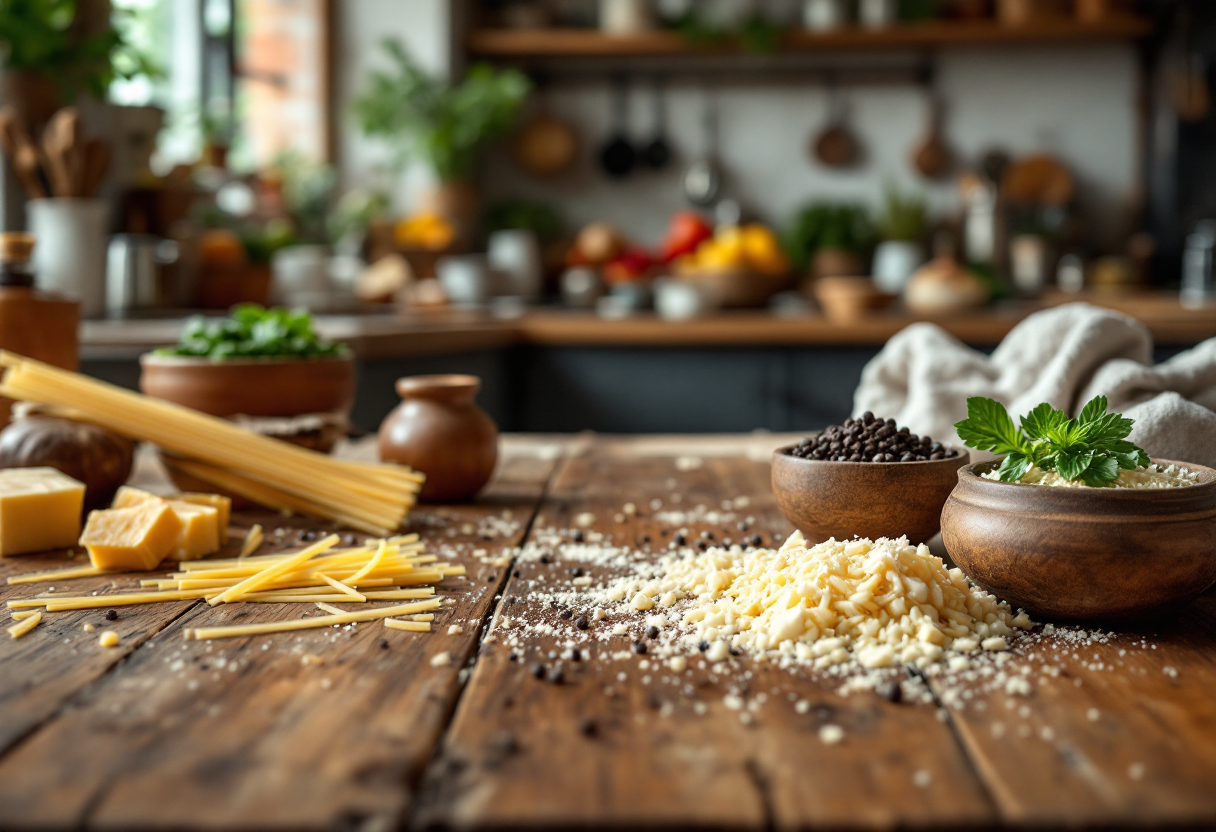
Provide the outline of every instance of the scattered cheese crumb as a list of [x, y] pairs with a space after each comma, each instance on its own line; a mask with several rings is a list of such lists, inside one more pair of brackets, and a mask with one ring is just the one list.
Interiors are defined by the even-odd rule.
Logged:
[[840, 743], [845, 738], [845, 732], [840, 726], [832, 724], [822, 726], [819, 730], [819, 739], [825, 744], [831, 745]]
[[917, 770], [913, 775], [912, 781], [914, 785], [920, 788], [926, 788], [932, 783], [932, 776], [930, 772], [926, 770]]
[[451, 662], [451, 656], [449, 652], [445, 651], [437, 654], [430, 659], [430, 665], [433, 667], [441, 667], [450, 666]]
[[463, 628], [457, 624], [452, 624], [448, 629], [447, 634], [452, 635], [460, 634], [463, 632]]
[[101, 633], [98, 642], [101, 647], [113, 647], [118, 646], [120, 640], [118, 634], [114, 631], [108, 630]]

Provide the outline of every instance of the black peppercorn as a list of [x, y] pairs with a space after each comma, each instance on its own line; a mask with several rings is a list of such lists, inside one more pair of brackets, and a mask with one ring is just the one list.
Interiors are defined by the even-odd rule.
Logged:
[[560, 618], [567, 620], [571, 619], [573, 614], [569, 609], [563, 609], [559, 614]]
[[546, 674], [546, 667], [541, 663], [537, 663], [532, 666], [530, 673], [537, 679], [543, 679]]
[[584, 542], [584, 534], [582, 530], [575, 529], [572, 534], [571, 537], [574, 542]]
[[594, 737], [597, 733], [597, 726], [595, 721], [589, 718], [584, 718], [579, 723], [578, 729], [579, 733], [587, 737]]
[[378, 643], [378, 646], [382, 649], [389, 649], [389, 643], [387, 639], [381, 638]]
[[641, 641], [635, 641], [633, 644], [633, 649], [636, 654], [642, 655], [647, 653], [647, 647], [645, 643]]
[[104, 616], [107, 621], [113, 621], [117, 620], [118, 616], [116, 610], [112, 609], [107, 609]]
[[645, 633], [648, 638], [654, 639], [658, 637], [659, 633], [659, 629], [655, 626], [651, 625], [653, 626], [648, 627]]

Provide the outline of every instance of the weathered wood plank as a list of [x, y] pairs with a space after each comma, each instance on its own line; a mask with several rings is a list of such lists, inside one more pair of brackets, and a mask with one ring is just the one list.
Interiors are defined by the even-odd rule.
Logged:
[[[537, 612], [538, 593], [569, 585], [572, 567], [598, 580], [608, 568], [554, 557], [521, 559], [505, 592], [490, 642], [485, 645], [437, 762], [430, 770], [413, 822], [471, 828], [590, 824], [611, 828], [635, 824], [759, 828], [831, 827], [888, 828], [901, 825], [980, 824], [995, 820], [995, 811], [959, 745], [931, 708], [893, 705], [868, 694], [841, 699], [829, 685], [745, 660], [720, 679], [694, 659], [686, 673], [670, 671], [639, 656], [609, 661], [612, 651], [627, 651], [645, 625], [635, 623], [628, 634], [599, 641], [596, 624], [588, 632], [592, 661], [555, 660], [579, 631], [553, 607]], [[764, 447], [749, 462], [738, 439], [729, 454], [717, 456], [712, 442], [670, 439], [660, 447], [637, 441], [602, 441], [563, 465], [532, 533], [539, 540], [559, 529], [568, 541], [581, 513], [595, 514], [589, 532], [601, 531], [617, 544], [663, 549], [678, 526], [713, 532], [717, 540], [762, 534], [766, 544], [790, 531], [771, 499]], [[513, 662], [508, 654], [517, 627], [500, 627], [503, 615], [548, 622], [554, 635], [531, 632], [517, 636], [525, 656]], [[845, 742], [829, 746], [819, 740], [819, 728], [829, 722], [845, 729]], [[560, 685], [533, 677], [537, 663], [550, 673], [559, 663], [564, 677]], [[706, 456], [678, 461], [671, 454], [682, 445]], [[672, 511], [690, 511], [701, 520], [673, 517]], [[623, 512], [626, 502], [639, 507], [639, 517]], [[653, 499], [663, 501], [658, 514], [650, 506]]]
[[[204, 827], [330, 829], [349, 823], [393, 824], [408, 802], [411, 783], [430, 757], [461, 686], [461, 667], [474, 648], [480, 626], [507, 574], [495, 559], [522, 537], [560, 452], [560, 445], [538, 446], [505, 460], [486, 497], [473, 506], [418, 510], [411, 519], [433, 550], [468, 568], [468, 580], [448, 579], [440, 593], [455, 600], [436, 614], [435, 633], [419, 634], [389, 631], [380, 624], [206, 643], [181, 639], [184, 627], [300, 617], [303, 607], [270, 605], [195, 606], [74, 702], [73, 707], [37, 730], [0, 761], [0, 815], [6, 827]], [[451, 660], [439, 666], [436, 657], [446, 652]]]
[[1064, 651], [1037, 647], [1035, 667], [1060, 668], [1059, 677], [1036, 670], [1031, 696], [994, 695], [984, 711], [969, 707], [952, 714], [960, 735], [991, 790], [1005, 820], [1018, 825], [1096, 826], [1182, 824], [1216, 828], [1216, 647], [1216, 596], [1209, 593], [1176, 619], [1121, 631], [1106, 643], [1079, 644]]

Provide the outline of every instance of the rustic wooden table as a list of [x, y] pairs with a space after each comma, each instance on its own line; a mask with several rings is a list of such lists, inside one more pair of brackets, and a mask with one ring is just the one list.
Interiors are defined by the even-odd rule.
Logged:
[[[578, 633], [557, 608], [528, 603], [538, 590], [564, 586], [575, 563], [515, 549], [526, 541], [571, 535], [580, 519], [618, 544], [661, 551], [672, 532], [671, 511], [692, 511], [689, 530], [739, 537], [738, 522], [771, 543], [790, 532], [769, 494], [767, 457], [779, 436], [713, 438], [511, 437], [494, 483], [474, 506], [420, 508], [410, 521], [435, 550], [468, 567], [467, 579], [446, 581], [439, 592], [451, 598], [429, 635], [389, 631], [380, 624], [219, 642], [185, 641], [183, 627], [300, 616], [300, 608], [185, 602], [123, 609], [112, 625], [97, 611], [55, 614], [20, 641], [0, 640], [0, 828], [386, 829], [401, 826], [493, 827], [666, 825], [753, 828], [830, 828], [1216, 825], [1216, 600], [1210, 592], [1174, 620], [1088, 639], [1068, 631], [1064, 649], [1016, 646], [1013, 667], [1029, 667], [1030, 695], [978, 690], [959, 707], [888, 702], [868, 692], [841, 697], [838, 682], [736, 658], [727, 674], [697, 668], [676, 675], [635, 655], [608, 661], [637, 637], [591, 633], [591, 661], [562, 661], [559, 650]], [[0, 576], [44, 569], [65, 562], [53, 556], [0, 560]], [[305, 521], [249, 515], [234, 520], [290, 529], [282, 545], [292, 544]], [[101, 649], [83, 624], [115, 627], [123, 639], [119, 648]], [[817, 730], [828, 722], [844, 728], [844, 742], [824, 745]], [[564, 671], [560, 685], [533, 676], [537, 664]], [[73, 582], [72, 591], [110, 591], [110, 580]], [[503, 617], [549, 622], [553, 627], [504, 627]], [[33, 594], [29, 586], [0, 587], [3, 600]], [[525, 658], [512, 661], [511, 638]]]

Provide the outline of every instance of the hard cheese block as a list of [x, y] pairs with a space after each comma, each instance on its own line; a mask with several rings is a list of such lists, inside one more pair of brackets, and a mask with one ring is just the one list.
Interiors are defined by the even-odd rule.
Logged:
[[93, 566], [105, 569], [152, 570], [174, 549], [183, 525], [177, 514], [165, 501], [157, 499], [128, 508], [110, 509], [91, 512], [79, 542], [87, 548]]
[[85, 485], [53, 468], [17, 468], [0, 470], [0, 556], [6, 556], [69, 547], [75, 544], [80, 532]]
[[222, 523], [220, 511], [216, 506], [177, 498], [164, 499], [145, 491], [124, 486], [117, 493], [113, 502], [113, 508], [127, 508], [151, 502], [166, 502], [177, 515], [183, 525], [170, 556], [178, 561], [195, 560], [218, 551], [221, 544], [220, 527], [226, 528], [226, 522]]
[[199, 505], [211, 506], [218, 511], [218, 525], [219, 543], [222, 545], [227, 543], [232, 501], [229, 497], [217, 494], [201, 493], [183, 493], [176, 496], [173, 500]]

